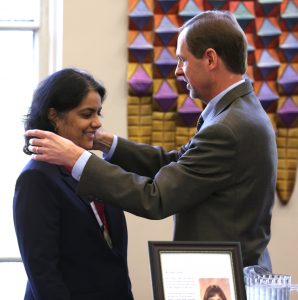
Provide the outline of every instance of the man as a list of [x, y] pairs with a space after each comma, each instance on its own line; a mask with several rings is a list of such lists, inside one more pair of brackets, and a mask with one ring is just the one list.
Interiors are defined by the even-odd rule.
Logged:
[[151, 219], [161, 219], [175, 214], [174, 240], [207, 241], [240, 241], [244, 266], [258, 264], [270, 270], [271, 264], [267, 248], [270, 238], [271, 211], [274, 199], [277, 168], [277, 155], [274, 131], [268, 118], [254, 92], [250, 82], [243, 79], [246, 70], [247, 46], [245, 35], [232, 14], [228, 12], [208, 11], [200, 14], [190, 20], [182, 27], [178, 38], [176, 75], [185, 77], [191, 97], [200, 99], [207, 105], [200, 119], [200, 127], [192, 139], [178, 151], [167, 152], [160, 148], [131, 142], [107, 133], [97, 133], [95, 137], [96, 148], [107, 152], [109, 162], [87, 152], [68, 141], [51, 133], [35, 130], [27, 132], [28, 136], [37, 137], [31, 139], [29, 148], [34, 154], [32, 158], [58, 164], [68, 164], [72, 168], [72, 174], [79, 182], [77, 191], [79, 195], [92, 195], [104, 202], [115, 205], [133, 214]]

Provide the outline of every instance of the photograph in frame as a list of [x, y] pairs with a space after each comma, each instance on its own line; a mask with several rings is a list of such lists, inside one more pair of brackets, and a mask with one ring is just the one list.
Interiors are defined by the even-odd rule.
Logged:
[[211, 298], [214, 295], [218, 295], [223, 300], [246, 300], [246, 295], [244, 283], [242, 261], [240, 243], [236, 242], [179, 242], [149, 241], [148, 244], [154, 300], [203, 300]]

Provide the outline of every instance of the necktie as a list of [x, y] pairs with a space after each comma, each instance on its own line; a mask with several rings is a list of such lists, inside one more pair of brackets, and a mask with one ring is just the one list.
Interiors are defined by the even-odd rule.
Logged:
[[105, 239], [110, 248], [112, 248], [112, 243], [108, 228], [108, 225], [104, 210], [104, 204], [100, 202], [96, 201], [92, 201], [90, 204], [93, 211], [98, 222], [103, 233]]
[[199, 130], [203, 124], [204, 122], [204, 120], [201, 114], [200, 116], [197, 123], [197, 131], [199, 131]]

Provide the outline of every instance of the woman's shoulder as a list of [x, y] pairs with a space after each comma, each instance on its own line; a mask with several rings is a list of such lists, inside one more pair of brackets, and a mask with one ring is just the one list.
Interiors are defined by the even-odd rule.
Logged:
[[30, 173], [33, 174], [41, 174], [39, 175], [45, 174], [49, 176], [53, 175], [58, 172], [58, 166], [44, 162], [31, 159], [32, 160], [29, 160], [22, 170], [20, 176], [26, 174]]

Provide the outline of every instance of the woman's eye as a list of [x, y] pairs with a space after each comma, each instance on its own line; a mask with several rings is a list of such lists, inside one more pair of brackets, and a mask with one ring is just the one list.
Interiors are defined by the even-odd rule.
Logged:
[[81, 114], [82, 117], [88, 119], [86, 118], [90, 118], [92, 114], [90, 113], [85, 113]]

